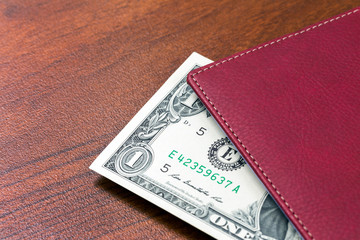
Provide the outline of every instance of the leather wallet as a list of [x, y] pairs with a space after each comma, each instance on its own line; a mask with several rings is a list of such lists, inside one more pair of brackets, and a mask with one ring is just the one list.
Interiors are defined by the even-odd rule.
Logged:
[[359, 238], [360, 210], [360, 170], [360, 116], [360, 7], [345, 13], [315, 24], [304, 29], [231, 56], [190, 72], [188, 76], [188, 82], [240, 152], [300, 234], [306, 239], [352, 239]]

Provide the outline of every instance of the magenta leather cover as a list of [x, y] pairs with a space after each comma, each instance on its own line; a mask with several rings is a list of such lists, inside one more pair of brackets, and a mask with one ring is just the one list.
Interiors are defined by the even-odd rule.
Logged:
[[302, 236], [306, 239], [360, 239], [360, 233], [360, 146], [360, 7], [316, 24], [295, 33], [290, 34], [192, 71], [188, 76], [188, 82], [192, 87], [234, 144], [242, 154], [259, 178]]

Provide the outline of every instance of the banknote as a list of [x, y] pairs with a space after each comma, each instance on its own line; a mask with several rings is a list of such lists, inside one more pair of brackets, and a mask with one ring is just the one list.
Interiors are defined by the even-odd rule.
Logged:
[[186, 82], [187, 73], [212, 61], [194, 52], [164, 84], [89, 167], [93, 170], [153, 203], [208, 234], [218, 239], [301, 239], [298, 234], [246, 163], [241, 155], [229, 140], [200, 100]]

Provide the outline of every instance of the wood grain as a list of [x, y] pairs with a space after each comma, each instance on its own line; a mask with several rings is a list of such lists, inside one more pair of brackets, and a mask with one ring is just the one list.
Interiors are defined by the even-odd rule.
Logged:
[[259, 44], [360, 5], [360, 1], [272, 1], [268, 0], [248, 1], [227, 0], [223, 1], [95, 1], [53, 0], [15, 1], [0, 1], [0, 135], [0, 239], [209, 239], [207, 235], [180, 220], [132, 193], [89, 170], [89, 165], [182, 62], [194, 51], [215, 60]]

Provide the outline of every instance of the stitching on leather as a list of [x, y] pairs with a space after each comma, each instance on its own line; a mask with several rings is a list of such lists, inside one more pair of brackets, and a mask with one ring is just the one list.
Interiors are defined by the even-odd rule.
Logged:
[[256, 165], [257, 167], [269, 182], [284, 203], [310, 237], [311, 239], [315, 239], [308, 229], [300, 219], [299, 217], [290, 206], [279, 191], [266, 174], [255, 159], [248, 150], [224, 118], [214, 105], [200, 85], [195, 78], [195, 76], [210, 69], [231, 61], [232, 60], [268, 46], [298, 35], [304, 33], [333, 21], [340, 19], [351, 14], [359, 11], [359, 9], [355, 9], [355, 10], [344, 14], [313, 26], [295, 33], [273, 41], [269, 43], [265, 44], [253, 49], [251, 49], [246, 52], [241, 53], [233, 57], [229, 58], [217, 63], [210, 66], [192, 74], [191, 77], [196, 84], [202, 92], [204, 96], [224, 122], [227, 127], [236, 138], [249, 156], [250, 156], [252, 160]]

